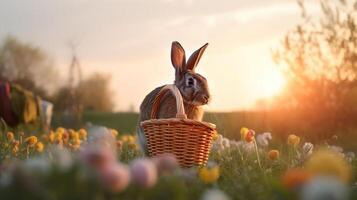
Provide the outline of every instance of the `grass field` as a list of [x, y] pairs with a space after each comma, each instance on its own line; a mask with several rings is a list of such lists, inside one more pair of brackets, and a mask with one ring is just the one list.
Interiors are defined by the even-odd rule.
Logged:
[[[314, 142], [316, 141], [320, 142], [324, 140], [328, 140], [334, 135], [338, 136], [340, 140], [334, 141], [336, 145], [341, 145], [348, 149], [352, 150], [357, 148], [357, 144], [353, 141], [357, 141], [357, 127], [351, 126], [339, 128], [331, 128], [326, 126], [329, 124], [320, 124], [317, 126], [310, 125], [307, 121], [296, 120], [294, 116], [282, 114], [259, 112], [245, 112], [231, 112], [223, 113], [211, 112], [205, 113], [204, 121], [210, 122], [216, 124], [219, 133], [230, 139], [239, 139], [239, 134], [240, 128], [245, 126], [253, 128], [257, 133], [270, 132], [274, 135], [278, 142], [285, 141], [288, 134], [296, 134], [307, 140]], [[135, 133], [138, 117], [138, 113], [121, 112], [117, 113], [87, 112], [83, 114], [82, 126], [89, 122], [96, 125], [100, 125], [116, 129], [123, 133]], [[55, 115], [52, 126], [55, 128], [62, 125], [59, 115]]]

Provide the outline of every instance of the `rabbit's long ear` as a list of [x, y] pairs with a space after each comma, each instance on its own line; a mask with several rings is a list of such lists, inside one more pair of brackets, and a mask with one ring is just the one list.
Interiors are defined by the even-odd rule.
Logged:
[[177, 77], [184, 71], [186, 63], [185, 52], [183, 48], [180, 44], [179, 42], [175, 41], [173, 43], [172, 41], [171, 54], [171, 61], [173, 66], [174, 66], [176, 73], [176, 77]]
[[207, 43], [193, 53], [188, 60], [186, 65], [186, 69], [189, 70], [194, 70], [196, 67], [201, 57], [208, 45], [208, 43]]

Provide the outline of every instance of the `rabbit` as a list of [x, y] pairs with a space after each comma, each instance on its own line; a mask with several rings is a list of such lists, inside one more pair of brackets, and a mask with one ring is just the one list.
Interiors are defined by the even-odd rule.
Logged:
[[[185, 51], [178, 41], [173, 41], [171, 49], [171, 61], [175, 71], [175, 76], [174, 85], [179, 89], [184, 101], [184, 108], [188, 119], [192, 119], [202, 121], [203, 115], [203, 105], [208, 104], [211, 98], [206, 78], [199, 74], [194, 72], [201, 57], [208, 45], [207, 43], [193, 53], [186, 63]], [[140, 107], [139, 121], [138, 123], [137, 132], [139, 143], [144, 154], [148, 155], [146, 143], [146, 139], [143, 130], [140, 126], [140, 122], [150, 119], [150, 116], [154, 100], [158, 93], [165, 85], [156, 88], [145, 97]], [[176, 115], [176, 101], [174, 96], [169, 91], [162, 97], [159, 109], [157, 113], [157, 118], [174, 118]]]

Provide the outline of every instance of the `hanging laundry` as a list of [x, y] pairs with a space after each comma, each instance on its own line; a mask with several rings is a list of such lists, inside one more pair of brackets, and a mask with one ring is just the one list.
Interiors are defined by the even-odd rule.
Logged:
[[10, 94], [11, 90], [10, 85], [8, 82], [0, 82], [0, 116], [1, 116], [8, 126], [14, 127], [18, 125], [19, 124], [19, 120], [15, 113], [13, 112], [10, 98]]
[[24, 89], [20, 86], [16, 84], [12, 84], [14, 85], [11, 85], [11, 93], [10, 98], [13, 111], [20, 120], [20, 122], [26, 124], [34, 122], [38, 119], [39, 115], [38, 97], [37, 97], [31, 92]]

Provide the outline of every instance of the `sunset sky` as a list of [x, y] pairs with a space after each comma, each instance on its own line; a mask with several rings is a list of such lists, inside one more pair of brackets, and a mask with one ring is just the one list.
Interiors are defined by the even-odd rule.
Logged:
[[[158, 86], [172, 82], [174, 77], [174, 70], [169, 59], [171, 42], [175, 40], [180, 41], [188, 54], [192, 52], [208, 41], [209, 45], [196, 70], [208, 79], [213, 98], [207, 109], [225, 111], [251, 108], [255, 104], [256, 100], [265, 97], [270, 97], [278, 92], [284, 84], [284, 79], [272, 60], [270, 49], [277, 46], [285, 33], [296, 25], [300, 18], [299, 9], [295, 0], [229, 0], [225, 1], [209, 0], [103, 0], [99, 1], [89, 0], [1, 0], [0, 5], [0, 40], [10, 34], [23, 41], [37, 45], [49, 54], [61, 72], [61, 79], [65, 81], [71, 54], [68, 44], [70, 40], [78, 44], [77, 51], [85, 76], [97, 70], [112, 75], [112, 88], [116, 101], [116, 110], [126, 110], [133, 104], [137, 109], [145, 95]], [[314, 4], [309, 5], [310, 10], [315, 8]]]

